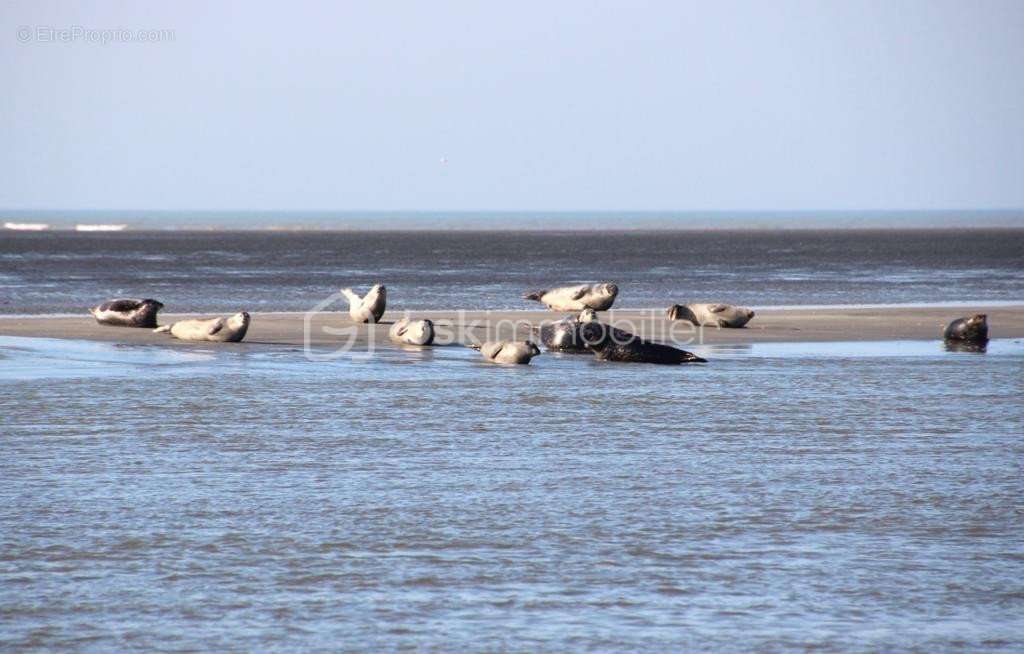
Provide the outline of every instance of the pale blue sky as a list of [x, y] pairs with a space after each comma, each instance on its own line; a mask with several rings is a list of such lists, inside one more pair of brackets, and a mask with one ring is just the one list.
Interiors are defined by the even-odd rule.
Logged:
[[[1024, 1], [820, 2], [356, 2], [303, 4], [3, 2], [0, 6], [0, 209], [413, 209], [578, 209], [715, 210], [1024, 208]], [[39, 28], [173, 29], [173, 40], [155, 43], [40, 43]]]

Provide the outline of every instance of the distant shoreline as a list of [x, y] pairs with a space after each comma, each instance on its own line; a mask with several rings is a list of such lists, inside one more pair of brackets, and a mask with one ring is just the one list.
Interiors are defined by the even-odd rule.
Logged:
[[716, 231], [819, 230], [1024, 229], [1024, 208], [995, 209], [877, 210], [724, 211], [624, 210], [538, 210], [534, 211], [456, 210], [345, 210], [235, 210], [219, 211], [0, 209], [0, 221], [15, 223], [45, 223], [53, 230], [71, 230], [78, 224], [116, 224], [132, 231], [343, 231], [573, 231]]
[[604, 234], [701, 233], [735, 234], [742, 233], [849, 233], [908, 232], [919, 233], [936, 232], [986, 232], [1017, 233], [1024, 232], [1024, 223], [1015, 226], [983, 225], [959, 226], [873, 226], [765, 227], [761, 226], [743, 227], [683, 227], [585, 228], [521, 227], [517, 228], [497, 227], [457, 227], [449, 228], [404, 226], [391, 228], [323, 227], [254, 227], [250, 228], [230, 227], [126, 227], [116, 230], [77, 230], [72, 226], [49, 225], [46, 229], [30, 230], [0, 229], [4, 236], [22, 235], [38, 237], [75, 235], [109, 237], [116, 235], [191, 234], [229, 234], [234, 233], [257, 234], [388, 234], [411, 233], [432, 234], [453, 233], [472, 234], [476, 233], [499, 234], [543, 233], [548, 234]]

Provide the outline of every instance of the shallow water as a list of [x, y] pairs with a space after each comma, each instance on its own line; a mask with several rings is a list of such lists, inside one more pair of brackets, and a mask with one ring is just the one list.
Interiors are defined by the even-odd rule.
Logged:
[[248, 232], [0, 233], [0, 314], [78, 313], [112, 297], [155, 297], [174, 312], [306, 311], [344, 285], [364, 289], [377, 281], [387, 284], [390, 310], [459, 309], [526, 309], [540, 306], [521, 299], [522, 293], [570, 283], [612, 281], [621, 286], [617, 307], [649, 308], [689, 302], [729, 302], [753, 306], [981, 302], [1024, 302], [1024, 230], [861, 231], [615, 232], [538, 233], [522, 232], [394, 232], [272, 233]]
[[940, 343], [778, 344], [693, 348], [712, 362], [704, 366], [672, 367], [597, 363], [587, 356], [543, 354], [531, 366], [507, 367], [479, 363], [477, 353], [454, 347], [417, 351], [391, 350], [329, 362], [308, 362], [298, 348], [123, 346], [2, 337], [0, 348], [0, 649], [397, 649], [634, 650], [818, 648], [836, 650], [987, 648], [1018, 652], [1024, 645], [1024, 556], [1022, 457], [1024, 341], [994, 340], [986, 354], [944, 352]]

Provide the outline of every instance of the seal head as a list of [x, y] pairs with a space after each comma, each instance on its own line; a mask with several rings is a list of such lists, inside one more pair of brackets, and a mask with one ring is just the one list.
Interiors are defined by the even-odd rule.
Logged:
[[964, 341], [978, 343], [988, 341], [988, 335], [987, 314], [977, 314], [972, 316], [960, 318], [953, 321], [945, 328], [944, 335], [944, 339], [948, 341]]

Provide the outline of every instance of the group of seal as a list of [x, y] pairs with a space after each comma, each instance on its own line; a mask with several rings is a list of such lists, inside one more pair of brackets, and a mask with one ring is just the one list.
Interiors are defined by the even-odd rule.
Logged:
[[[596, 283], [550, 289], [526, 294], [523, 299], [540, 301], [553, 311], [571, 311], [580, 313], [532, 329], [547, 350], [566, 353], [592, 353], [601, 361], [637, 362], [675, 365], [706, 362], [702, 358], [682, 349], [645, 340], [638, 336], [599, 321], [596, 312], [610, 309], [619, 293], [618, 285], [611, 283]], [[244, 339], [251, 323], [250, 314], [243, 311], [228, 317], [183, 320], [158, 327], [157, 314], [165, 305], [153, 298], [127, 299], [112, 299], [89, 310], [98, 323], [103, 325], [152, 329], [182, 340], [218, 342], [239, 342]], [[742, 328], [755, 316], [754, 310], [725, 304], [674, 304], [666, 311], [670, 320], [686, 320], [697, 326], [712, 325], [722, 328]], [[957, 319], [946, 325], [943, 336], [948, 348], [984, 351], [988, 338], [987, 315], [979, 314]], [[348, 287], [339, 291], [349, 302], [349, 316], [356, 323], [379, 323], [386, 310], [387, 289], [383, 284], [374, 284], [362, 298]], [[526, 364], [542, 352], [533, 341], [504, 340], [472, 345], [486, 361], [497, 363]], [[395, 322], [388, 331], [390, 339], [402, 345], [429, 346], [435, 342], [435, 326], [431, 320], [413, 320], [407, 317]]]
[[101, 304], [89, 310], [100, 325], [153, 329], [154, 333], [167, 333], [178, 339], [193, 341], [239, 342], [244, 339], [251, 321], [250, 315], [243, 311], [226, 318], [194, 319], [179, 321], [168, 325], [158, 326], [157, 315], [160, 309], [165, 308], [163, 303], [153, 299], [114, 299]]
[[[705, 361], [692, 353], [669, 346], [646, 341], [632, 334], [599, 322], [595, 312], [610, 309], [619, 293], [618, 285], [611, 283], [594, 283], [537, 291], [523, 295], [524, 299], [539, 301], [553, 311], [580, 311], [577, 315], [534, 329], [548, 350], [581, 353], [593, 352], [599, 360], [669, 364], [700, 362]], [[485, 361], [504, 364], [527, 364], [542, 351], [533, 341], [495, 340], [469, 346], [478, 350]], [[349, 317], [356, 323], [379, 323], [386, 309], [386, 287], [377, 283], [362, 297], [349, 288], [342, 289], [341, 293], [349, 302]], [[435, 331], [431, 320], [413, 320], [405, 318], [393, 324], [389, 331], [391, 340], [404, 345], [426, 346], [433, 343]], [[723, 314], [723, 318], [737, 322], [740, 316], [748, 315], [743, 325], [754, 313], [738, 307], [735, 312]]]

